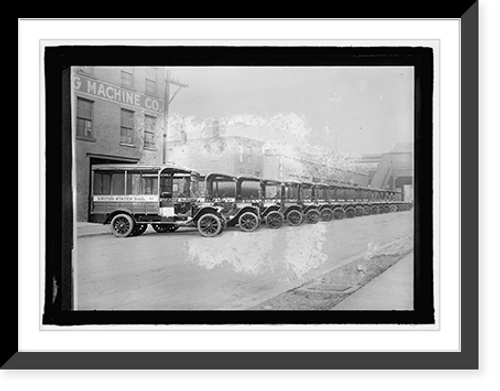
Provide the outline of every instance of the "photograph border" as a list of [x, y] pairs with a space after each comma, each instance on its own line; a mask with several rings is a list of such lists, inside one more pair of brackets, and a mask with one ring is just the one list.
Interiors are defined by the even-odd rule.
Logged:
[[[57, 46], [45, 48], [46, 100], [48, 117], [46, 128], [54, 130], [46, 133], [46, 153], [48, 193], [46, 206], [46, 254], [45, 285], [43, 325], [74, 326], [95, 325], [287, 325], [363, 324], [422, 325], [436, 324], [433, 273], [434, 260], [433, 225], [433, 184], [433, 91], [436, 77], [434, 68], [437, 55], [432, 47], [412, 46], [341, 47], [337, 46], [166, 46], [155, 47], [141, 46]], [[131, 310], [74, 310], [73, 284], [75, 260], [71, 255], [74, 244], [74, 197], [72, 163], [71, 132], [56, 133], [56, 129], [71, 129], [71, 109], [68, 98], [71, 94], [71, 66], [85, 60], [88, 66], [102, 64], [113, 66], [121, 64], [132, 65], [168, 64], [178, 66], [195, 65], [203, 68], [208, 66], [299, 67], [335, 66], [384, 67], [412, 66], [414, 70], [414, 174], [416, 178], [414, 185], [415, 200], [413, 229], [414, 233], [414, 310], [389, 310], [325, 311], [295, 310], [291, 311], [269, 310], [262, 311], [244, 310]]]

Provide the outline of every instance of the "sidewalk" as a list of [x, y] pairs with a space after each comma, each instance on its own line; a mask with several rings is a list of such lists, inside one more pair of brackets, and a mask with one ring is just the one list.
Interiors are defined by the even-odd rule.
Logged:
[[413, 310], [413, 260], [414, 254], [412, 252], [366, 285], [358, 290], [334, 307], [332, 310]]
[[77, 238], [91, 236], [107, 234], [111, 234], [110, 228], [109, 224], [105, 225], [104, 224], [100, 224], [84, 222], [79, 222], [76, 224], [77, 230]]

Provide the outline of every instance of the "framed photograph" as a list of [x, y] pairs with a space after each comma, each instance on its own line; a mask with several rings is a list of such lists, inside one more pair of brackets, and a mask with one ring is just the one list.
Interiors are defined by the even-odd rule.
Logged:
[[[27, 348], [13, 347], [3, 368], [204, 369], [372, 369], [477, 368], [477, 187], [460, 188], [455, 156], [472, 171], [466, 174], [477, 179], [477, 56], [478, 6], [475, 2], [452, 17], [407, 20], [349, 19], [317, 21], [345, 31], [338, 39], [273, 40], [264, 38], [215, 40], [166, 39], [108, 40], [40, 39], [40, 71], [40, 275], [28, 271], [26, 258], [20, 260], [20, 288], [27, 287], [28, 276], [38, 282], [40, 290], [20, 291], [19, 337]], [[362, 34], [375, 25], [392, 30], [391, 40]], [[461, 236], [449, 230], [460, 207]], [[206, 26], [211, 20], [155, 21]], [[277, 20], [273, 23], [305, 24], [314, 20]], [[272, 20], [246, 20], [264, 26]]]

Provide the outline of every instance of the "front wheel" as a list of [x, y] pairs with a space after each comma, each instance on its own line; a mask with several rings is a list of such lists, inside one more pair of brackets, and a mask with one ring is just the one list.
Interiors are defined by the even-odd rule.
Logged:
[[297, 226], [301, 224], [303, 219], [303, 217], [302, 213], [296, 210], [293, 210], [289, 212], [287, 216], [288, 223], [293, 226]]
[[347, 208], [345, 212], [345, 216], [348, 218], [354, 218], [356, 216], [356, 212], [354, 208], [350, 207], [348, 208]]
[[272, 211], [267, 214], [267, 215], [265, 219], [267, 227], [273, 229], [277, 229], [281, 227], [283, 223], [283, 218], [282, 214], [276, 211]]
[[319, 211], [315, 210], [311, 210], [307, 212], [306, 215], [307, 222], [311, 224], [315, 224], [319, 222], [321, 217]]
[[238, 220], [238, 224], [241, 230], [245, 232], [250, 232], [254, 231], [258, 228], [259, 224], [259, 218], [255, 213], [249, 212], [245, 212], [240, 216]]
[[334, 217], [333, 212], [331, 209], [326, 208], [321, 211], [321, 221], [325, 222], [329, 222], [332, 221], [333, 217]]
[[208, 213], [199, 218], [197, 224], [197, 228], [201, 235], [207, 237], [211, 237], [215, 236], [220, 233], [222, 227], [222, 223], [220, 219], [216, 215]]
[[127, 214], [122, 213], [115, 215], [111, 221], [111, 230], [113, 234], [117, 237], [127, 237], [133, 233], [135, 227], [135, 223], [131, 216]]
[[340, 220], [344, 218], [345, 214], [344, 210], [342, 208], [338, 207], [333, 210], [333, 216], [335, 220]]

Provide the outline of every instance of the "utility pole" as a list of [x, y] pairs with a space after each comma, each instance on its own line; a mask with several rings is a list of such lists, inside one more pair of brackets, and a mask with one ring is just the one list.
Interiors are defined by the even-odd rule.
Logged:
[[[165, 87], [165, 95], [164, 120], [162, 150], [162, 164], [167, 164], [167, 138], [168, 126], [169, 106], [172, 101], [182, 88], [190, 87], [187, 84], [181, 83], [177, 80], [171, 79], [170, 70], [166, 70]], [[170, 85], [177, 87], [171, 96]]]

